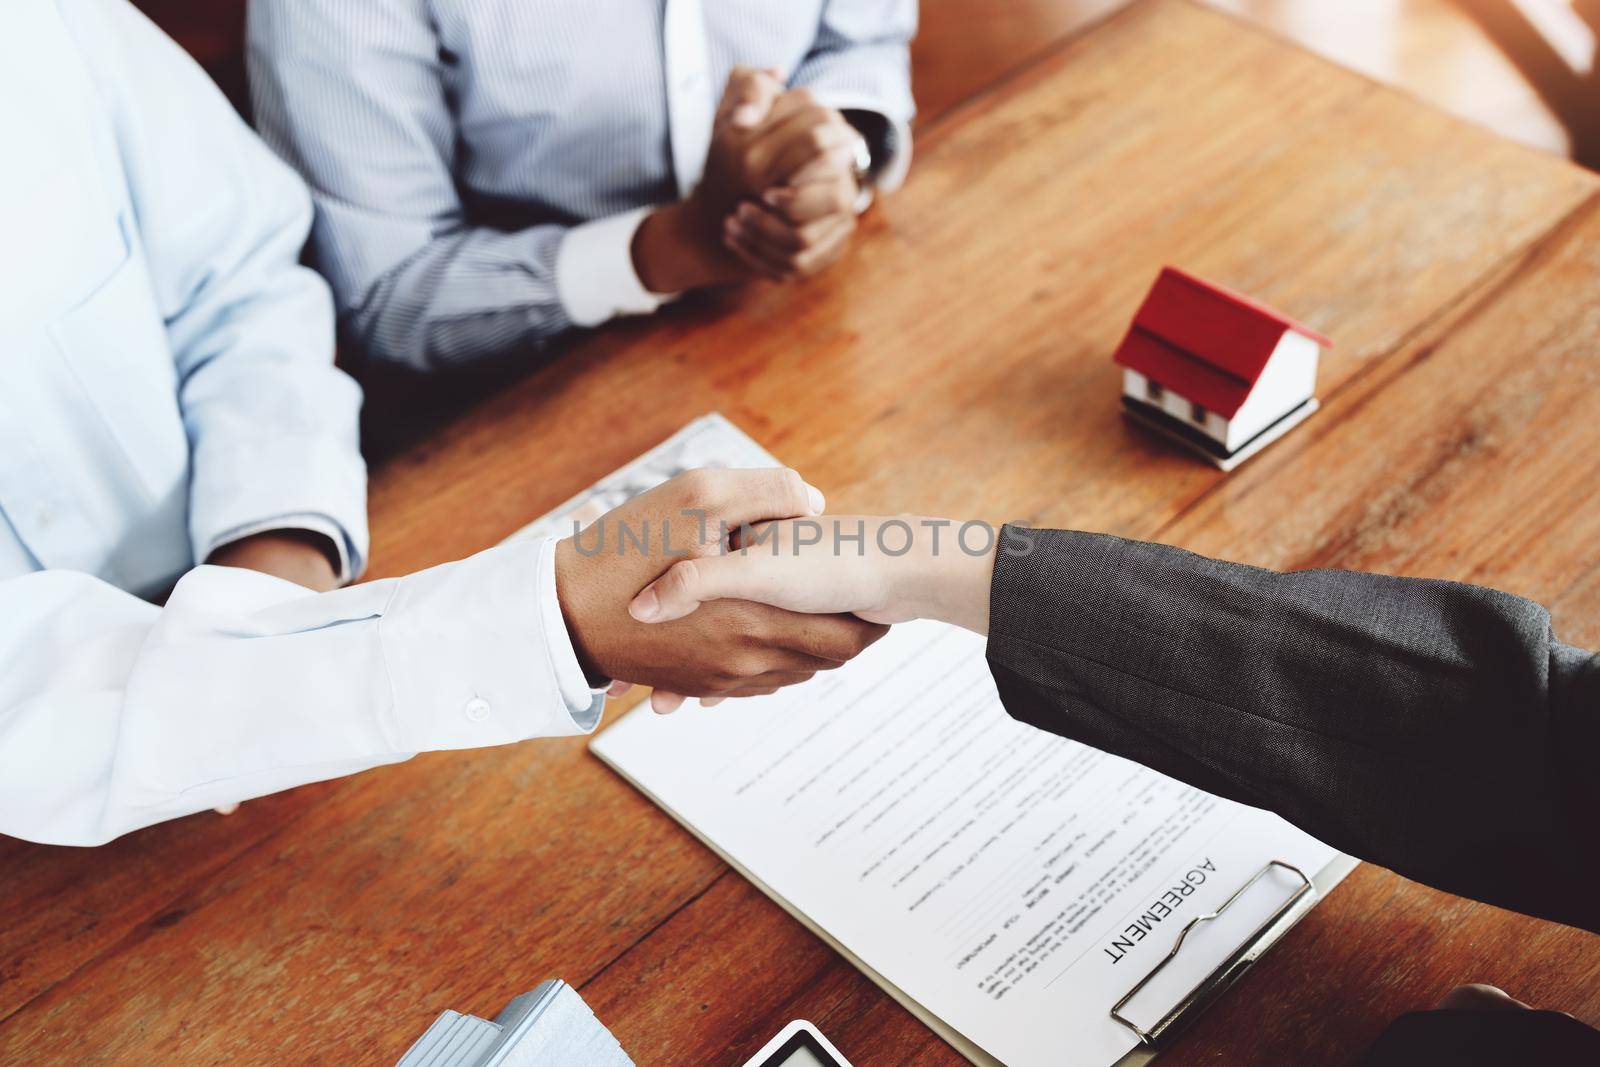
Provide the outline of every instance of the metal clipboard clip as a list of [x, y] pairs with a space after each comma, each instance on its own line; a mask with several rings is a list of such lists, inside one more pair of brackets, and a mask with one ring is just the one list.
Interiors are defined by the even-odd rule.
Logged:
[[[1277, 942], [1316, 902], [1318, 895], [1312, 880], [1298, 867], [1280, 860], [1271, 860], [1235, 891], [1213, 912], [1193, 918], [1181, 929], [1168, 953], [1110, 1009], [1110, 1017], [1136, 1034], [1142, 1044], [1151, 1049], [1158, 1049], [1163, 1038], [1174, 1032], [1221, 996], [1254, 962]], [[1197, 926], [1217, 918], [1274, 868], [1285, 870], [1300, 878], [1301, 886], [1262, 925], [1149, 1029], [1143, 1028], [1122, 1014], [1123, 1009], [1178, 955], [1188, 934]]]

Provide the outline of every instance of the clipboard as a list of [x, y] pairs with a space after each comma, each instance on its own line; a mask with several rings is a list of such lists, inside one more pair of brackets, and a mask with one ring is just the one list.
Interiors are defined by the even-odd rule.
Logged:
[[[1352, 857], [1339, 855], [1313, 878], [1295, 865], [1279, 859], [1270, 860], [1228, 896], [1214, 911], [1194, 917], [1180, 929], [1168, 953], [1125, 992], [1109, 1011], [1109, 1018], [1133, 1032], [1140, 1044], [1119, 1062], [1118, 1067], [1149, 1063], [1171, 1040], [1226, 992], [1320, 900], [1323, 893], [1358, 864]], [[1220, 918], [1257, 884], [1279, 869], [1290, 874], [1299, 882], [1291, 894], [1211, 971], [1153, 1023], [1144, 1027], [1126, 1014], [1129, 1005], [1180, 954], [1187, 939], [1196, 928]]]
[[[1174, 1017], [1153, 1041], [1141, 1037], [1139, 1044], [1114, 1062], [1110, 1067], [1148, 1067], [1168, 1040], [1224, 994], [1240, 977], [1308, 912], [1320, 898], [1360, 864], [1355, 858], [1338, 852], [1312, 878], [1290, 864], [1281, 864], [1313, 888], [1309, 895], [1297, 890], [1293, 909], [1281, 909], [1230, 956], [1228, 960], [1209, 975], [1167, 1015]], [[601, 753], [597, 756], [729, 866], [976, 1067], [1006, 1067], [1003, 1063], [892, 982], [831, 933], [777, 891], [637, 779]], [[1281, 862], [1272, 860], [1229, 896], [1216, 911], [1192, 920], [1179, 934], [1180, 940], [1188, 930], [1221, 914]], [[1175, 957], [1180, 946], [1176, 942], [1173, 950], [1125, 994], [1112, 1010], [1121, 1009]]]
[[[1229, 954], [1229, 960], [1182, 998], [1181, 1003], [1113, 1063], [1113, 1067], [1143, 1067], [1153, 1059], [1164, 1041], [1220, 996], [1330, 889], [1358, 864], [1352, 858], [1335, 854], [1309, 880], [1303, 870], [1294, 872], [1302, 885], [1310, 880], [1316, 893], [1294, 892], [1290, 906], [1281, 909], [1237, 950], [1224, 949], [1219, 942], [1231, 940], [1238, 926], [1227, 922], [1228, 934], [1209, 940], [1202, 936], [1187, 944], [1191, 954], [1208, 958], [1207, 947]], [[688, 466], [775, 466], [777, 461], [722, 416], [713, 414], [697, 420], [649, 453], [610, 476], [553, 513], [564, 534], [581, 512], [609, 508], [609, 494], [622, 500]], [[604, 733], [591, 742], [591, 750], [732, 868], [977, 1067], [1004, 1067], [1001, 1061], [895, 984], [720, 845], [716, 839], [604, 752]], [[1277, 867], [1269, 863], [1222, 904], [1213, 915], [1220, 915]], [[1159, 967], [1140, 982], [1117, 1007], [1121, 1008], [1152, 981]], [[1254, 907], [1241, 907], [1232, 918], [1255, 915]], [[1251, 858], [1254, 863], [1273, 852], [1263, 850]], [[1175, 945], [1166, 962], [1177, 957], [1179, 946]], [[1176, 990], [1159, 989], [1162, 997]], [[1118, 1018], [1115, 1030], [1127, 1025]], [[1090, 1009], [1098, 1019], [1101, 1007]], [[1200, 927], [1191, 922], [1188, 931]]]

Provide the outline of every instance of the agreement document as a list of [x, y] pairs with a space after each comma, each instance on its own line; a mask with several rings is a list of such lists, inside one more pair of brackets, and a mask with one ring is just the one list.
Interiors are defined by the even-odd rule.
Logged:
[[[1214, 909], [1273, 858], [1315, 874], [1337, 853], [1275, 817], [1213, 796], [1133, 764], [1021, 724], [1005, 715], [989, 674], [980, 637], [934, 623], [913, 623], [898, 628], [850, 665], [778, 694], [662, 717], [640, 707], [598, 736], [592, 749], [977, 1062], [1023, 1067], [1112, 1064], [1138, 1044], [1133, 1032], [1108, 1017], [1110, 1007], [1167, 953], [1183, 923]], [[1292, 894], [1300, 883], [1275, 870], [1216, 922], [1198, 927], [1170, 967], [1127, 1010], [1141, 1026], [1155, 1022]]]

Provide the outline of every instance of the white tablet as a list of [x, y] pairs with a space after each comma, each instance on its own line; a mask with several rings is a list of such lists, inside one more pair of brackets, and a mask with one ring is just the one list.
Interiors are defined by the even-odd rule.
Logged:
[[746, 1063], [745, 1067], [852, 1067], [849, 1063], [810, 1022], [798, 1020], [789, 1024]]

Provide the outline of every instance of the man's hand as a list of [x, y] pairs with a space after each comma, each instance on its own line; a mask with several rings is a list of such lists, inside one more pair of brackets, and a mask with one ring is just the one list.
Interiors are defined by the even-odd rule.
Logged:
[[222, 546], [215, 550], [206, 562], [214, 565], [244, 568], [276, 576], [318, 592], [330, 591], [338, 586], [338, 576], [333, 559], [334, 547], [320, 534], [297, 530], [277, 530], [249, 536]]
[[791, 282], [814, 276], [840, 259], [848, 248], [856, 227], [854, 212], [824, 217], [814, 222], [797, 224], [775, 212], [746, 201], [725, 223], [724, 242], [729, 251], [755, 275], [777, 282]]
[[777, 281], [790, 281], [813, 276], [842, 257], [856, 229], [856, 205], [860, 192], [855, 173], [856, 149], [861, 137], [837, 110], [818, 103], [807, 89], [787, 91], [773, 105], [766, 121], [744, 147], [742, 161], [745, 188], [753, 192], [724, 221], [723, 242], [731, 253], [754, 274]]
[[930, 617], [983, 633], [987, 631], [989, 587], [998, 532], [984, 523], [962, 524], [936, 519], [827, 516], [761, 524], [740, 533], [745, 542], [726, 555], [678, 562], [634, 599], [629, 610], [634, 618], [651, 624], [692, 618], [708, 605], [730, 599], [758, 602], [796, 612], [849, 612], [871, 622], [889, 624]]
[[710, 559], [724, 552], [723, 529], [777, 515], [817, 514], [822, 508], [822, 497], [791, 470], [728, 471], [705, 470], [687, 473], [615, 509], [582, 533], [558, 543], [556, 559], [557, 591], [578, 658], [592, 680], [607, 678], [655, 686], [651, 704], [660, 712], [674, 710], [685, 696], [714, 697], [764, 695], [845, 663], [885, 633], [886, 628], [842, 615], [802, 615], [759, 604], [718, 603], [679, 622], [648, 626], [629, 616], [628, 600], [675, 562], [685, 559]]
[[686, 200], [657, 209], [642, 222], [635, 236], [632, 252], [636, 272], [647, 289], [657, 293], [673, 293], [706, 286], [744, 281], [749, 273], [722, 244], [722, 223], [742, 198], [760, 194], [761, 188], [747, 185], [743, 155], [757, 128], [766, 121], [775, 101], [783, 94], [783, 85], [776, 72], [734, 67], [713, 121], [712, 139], [700, 182]]
[[818, 102], [809, 90], [803, 87], [783, 92], [770, 102], [764, 119], [744, 136], [732, 141], [733, 156], [720, 162], [719, 170], [732, 171], [723, 180], [746, 196], [755, 197], [787, 185], [812, 186], [807, 213], [813, 216], [852, 207], [855, 200], [854, 177], [855, 146], [860, 136], [839, 111]]
[[855, 176], [856, 147], [860, 136], [837, 110], [819, 104], [805, 88], [786, 92], [776, 72], [739, 67], [732, 72], [714, 121], [712, 141], [700, 183], [686, 201], [655, 210], [637, 230], [632, 251], [636, 272], [648, 290], [664, 293], [758, 278], [790, 280], [815, 274], [842, 256], [855, 229], [855, 206], [859, 191]]

